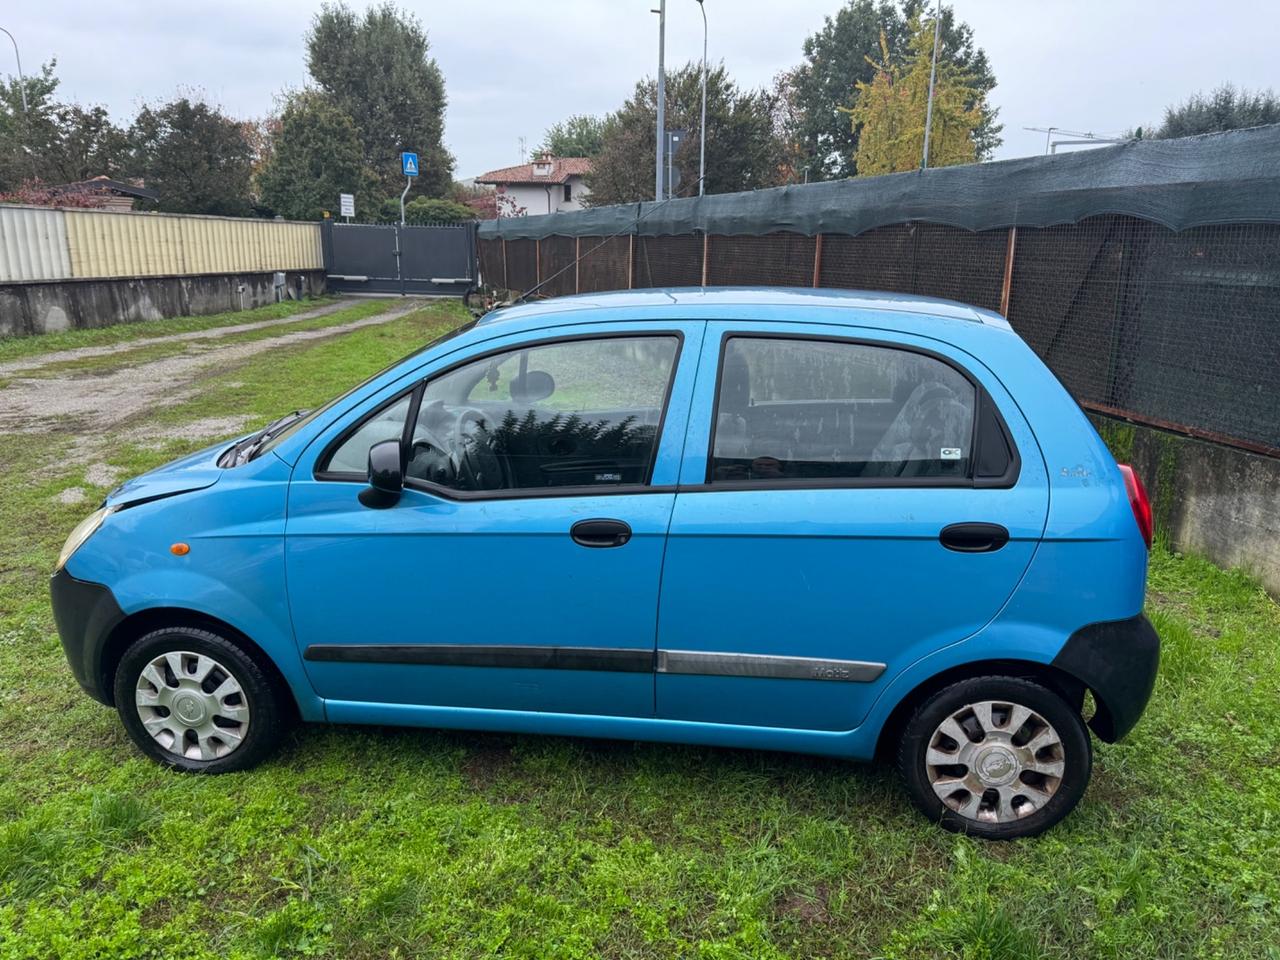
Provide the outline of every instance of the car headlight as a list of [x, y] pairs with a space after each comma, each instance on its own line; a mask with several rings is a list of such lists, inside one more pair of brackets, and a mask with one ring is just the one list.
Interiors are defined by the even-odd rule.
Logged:
[[108, 515], [115, 511], [115, 507], [104, 506], [95, 511], [78, 524], [69, 535], [62, 548], [54, 572], [60, 571], [73, 554], [78, 550], [101, 525]]

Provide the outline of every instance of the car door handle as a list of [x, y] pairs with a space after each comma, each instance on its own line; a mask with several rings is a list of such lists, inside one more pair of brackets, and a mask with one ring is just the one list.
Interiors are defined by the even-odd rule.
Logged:
[[943, 528], [938, 538], [944, 547], [954, 551], [968, 553], [982, 553], [997, 551], [1009, 541], [1009, 531], [999, 524], [979, 522], [951, 524]]
[[596, 548], [615, 547], [625, 545], [632, 537], [632, 530], [627, 523], [614, 519], [589, 519], [576, 522], [571, 528], [570, 533], [573, 540], [581, 546]]

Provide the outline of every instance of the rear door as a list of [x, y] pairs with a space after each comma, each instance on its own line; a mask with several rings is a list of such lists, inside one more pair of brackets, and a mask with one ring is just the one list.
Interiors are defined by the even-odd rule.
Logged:
[[972, 357], [933, 340], [872, 330], [788, 324], [803, 334], [782, 334], [775, 325], [736, 322], [708, 324], [663, 572], [656, 685], [659, 717], [814, 730], [846, 730], [857, 726], [884, 685], [900, 670], [926, 653], [970, 636], [993, 617], [1013, 592], [1043, 532], [1048, 500], [1047, 474], [1033, 436], [997, 379]]

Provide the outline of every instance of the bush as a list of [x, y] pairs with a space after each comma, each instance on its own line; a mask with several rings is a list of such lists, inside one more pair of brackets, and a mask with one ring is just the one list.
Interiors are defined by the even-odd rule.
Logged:
[[[410, 225], [421, 225], [435, 223], [453, 223], [477, 219], [475, 212], [465, 205], [449, 200], [434, 198], [418, 197], [406, 203], [405, 210], [405, 222]], [[382, 223], [398, 223], [400, 218], [399, 198], [389, 198], [382, 203], [380, 210]]]

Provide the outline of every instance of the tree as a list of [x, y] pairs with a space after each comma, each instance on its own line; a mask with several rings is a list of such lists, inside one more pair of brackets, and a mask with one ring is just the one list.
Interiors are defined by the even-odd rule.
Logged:
[[[770, 186], [779, 183], [780, 147], [773, 133], [773, 97], [765, 91], [740, 91], [721, 64], [708, 72], [707, 109], [706, 193], [732, 192]], [[586, 181], [592, 192], [587, 201], [591, 206], [653, 198], [656, 113], [656, 82], [648, 77], [638, 83], [631, 98], [604, 121], [603, 146]], [[678, 193], [696, 196], [699, 160], [701, 65], [690, 62], [666, 77], [666, 122], [669, 129], [684, 129], [689, 132], [672, 163], [681, 176]]]
[[[911, 23], [910, 58], [904, 67], [892, 62], [886, 36], [881, 38], [881, 58], [872, 81], [858, 83], [855, 106], [842, 110], [849, 115], [851, 128], [860, 129], [855, 164], [859, 175], [873, 175], [918, 169], [922, 158], [934, 39], [934, 25], [915, 18]], [[952, 62], [939, 57], [934, 88], [929, 164], [935, 167], [973, 162], [976, 156], [975, 133], [984, 118], [981, 98], [975, 100], [969, 78]]]
[[54, 100], [58, 81], [54, 73], [55, 62], [44, 64], [36, 76], [26, 78], [27, 111], [22, 110], [21, 91], [16, 80], [11, 78], [0, 87], [0, 189], [14, 190], [27, 181], [37, 181], [51, 185], [80, 181], [101, 175], [119, 177], [124, 175], [128, 161], [128, 143], [124, 132], [112, 123], [106, 109], [100, 106], [85, 107], [60, 103]]
[[280, 115], [278, 129], [271, 138], [270, 152], [257, 179], [262, 206], [289, 219], [317, 220], [337, 207], [340, 193], [362, 193], [366, 181], [361, 144], [353, 121], [321, 91], [308, 90], [289, 96]]
[[[850, 0], [832, 17], [827, 17], [823, 27], [804, 41], [804, 60], [796, 69], [782, 76], [782, 93], [790, 97], [792, 118], [784, 127], [784, 140], [796, 157], [796, 179], [819, 180], [853, 176], [857, 171], [854, 159], [858, 146], [858, 132], [841, 108], [851, 108], [858, 83], [871, 83], [876, 76], [881, 35], [886, 39], [892, 62], [903, 65], [910, 56], [910, 23], [921, 14], [925, 0], [904, 0], [900, 9], [889, 0]], [[985, 53], [974, 45], [972, 28], [956, 20], [952, 9], [943, 8], [939, 58], [952, 63], [969, 77], [973, 100], [965, 105], [968, 109], [987, 96], [996, 83]], [[984, 111], [983, 122], [973, 133], [976, 158], [985, 159], [1001, 143], [995, 110]]]
[[240, 216], [251, 214], [251, 177], [253, 153], [244, 125], [205, 103], [183, 97], [166, 104], [143, 107], [129, 130], [134, 169], [143, 176], [147, 187], [158, 192], [160, 211]]
[[429, 56], [428, 38], [419, 21], [388, 3], [370, 8], [360, 17], [342, 2], [325, 4], [314, 20], [307, 41], [309, 72], [321, 89], [353, 121], [363, 150], [363, 160], [383, 196], [398, 195], [403, 186], [399, 156], [403, 150], [419, 153], [421, 171], [414, 189], [431, 196], [445, 196], [452, 181], [453, 159], [442, 143], [445, 96], [443, 78], [435, 60]]
[[1176, 138], [1262, 125], [1280, 123], [1280, 99], [1270, 90], [1250, 92], [1225, 83], [1207, 95], [1199, 92], [1178, 105], [1166, 108], [1162, 124], [1150, 135], [1154, 139]]
[[589, 115], [574, 115], [550, 127], [545, 133], [537, 152], [545, 152], [557, 157], [594, 157], [603, 149], [606, 124], [604, 119]]

